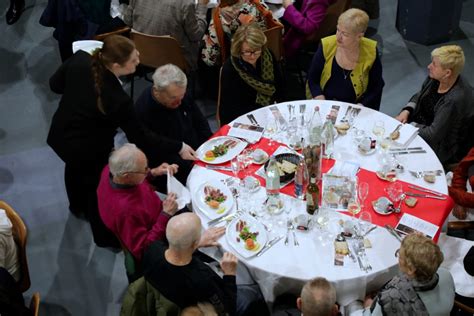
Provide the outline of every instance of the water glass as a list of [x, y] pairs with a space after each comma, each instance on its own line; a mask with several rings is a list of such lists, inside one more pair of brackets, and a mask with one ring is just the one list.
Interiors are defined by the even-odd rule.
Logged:
[[360, 213], [358, 220], [358, 232], [360, 236], [364, 236], [372, 226], [372, 220], [371, 215], [368, 211], [364, 211]]
[[375, 122], [372, 130], [373, 134], [377, 136], [377, 138], [379, 138], [383, 137], [384, 133], [385, 133], [384, 122], [379, 120]]
[[386, 186], [385, 191], [388, 195], [392, 202], [399, 202], [403, 193], [403, 188], [401, 183], [399, 182], [393, 182], [395, 183], [391, 183], [387, 188]]

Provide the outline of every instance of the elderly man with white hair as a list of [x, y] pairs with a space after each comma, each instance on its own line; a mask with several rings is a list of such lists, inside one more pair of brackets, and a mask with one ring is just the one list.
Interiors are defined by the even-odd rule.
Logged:
[[[153, 85], [145, 89], [135, 103], [136, 112], [139, 119], [147, 128], [162, 136], [165, 136], [170, 139], [181, 142], [195, 150], [212, 135], [208, 122], [198, 107], [187, 93], [187, 78], [183, 71], [178, 67], [172, 64], [167, 64], [156, 69], [153, 75]], [[192, 162], [184, 160], [176, 154], [171, 154], [167, 160], [176, 163], [180, 166], [180, 173], [176, 176], [181, 182], [185, 183], [188, 174], [192, 166]], [[156, 164], [153, 160], [150, 164], [154, 165]]]
[[143, 264], [145, 279], [157, 289], [164, 296], [175, 303], [181, 308], [193, 306], [206, 301], [212, 304], [218, 315], [267, 315], [268, 313], [257, 285], [236, 285], [237, 259], [232, 253], [226, 252], [220, 262], [220, 266], [223, 273], [222, 278], [203, 262], [199, 258], [196, 252], [200, 245], [201, 235], [201, 222], [198, 216], [193, 213], [183, 213], [172, 218], [168, 223], [166, 234], [169, 246], [160, 241], [152, 243], [144, 253]]

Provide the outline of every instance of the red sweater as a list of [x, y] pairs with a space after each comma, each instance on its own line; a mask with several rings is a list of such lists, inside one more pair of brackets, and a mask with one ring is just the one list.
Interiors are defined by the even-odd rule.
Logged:
[[102, 170], [101, 179], [97, 190], [99, 213], [104, 223], [121, 241], [137, 260], [141, 261], [144, 249], [153, 241], [165, 239], [165, 233], [166, 227], [169, 217], [166, 213], [162, 212], [162, 202], [152, 187], [147, 180], [136, 186], [124, 188], [117, 188], [112, 186], [108, 165]]
[[455, 203], [461, 206], [470, 208], [474, 208], [474, 193], [467, 192], [466, 184], [469, 179], [469, 181], [471, 186], [474, 190], [474, 176], [469, 178], [468, 172], [470, 167], [474, 165], [474, 148], [472, 148], [467, 155], [459, 164], [457, 168], [454, 170], [453, 175], [452, 183], [449, 188], [449, 195], [454, 199]]

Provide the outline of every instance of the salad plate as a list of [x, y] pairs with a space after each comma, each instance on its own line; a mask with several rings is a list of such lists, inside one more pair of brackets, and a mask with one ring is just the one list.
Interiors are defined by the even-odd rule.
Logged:
[[213, 181], [208, 181], [200, 185], [193, 195], [193, 205], [195, 205], [199, 211], [211, 220], [222, 216], [230, 212], [234, 203], [234, 199], [232, 194], [229, 188], [225, 184], [218, 180], [211, 180]]
[[228, 136], [221, 136], [212, 138], [207, 141], [199, 147], [196, 151], [199, 160], [206, 163], [211, 164], [220, 164], [229, 161], [236, 156], [241, 153], [243, 149], [247, 146], [247, 143], [237, 138], [232, 137]]
[[226, 237], [228, 242], [237, 253], [244, 258], [249, 258], [258, 254], [265, 246], [268, 241], [268, 236], [264, 226], [253, 217], [249, 215], [245, 214], [240, 217], [236, 218], [230, 222], [226, 229]]

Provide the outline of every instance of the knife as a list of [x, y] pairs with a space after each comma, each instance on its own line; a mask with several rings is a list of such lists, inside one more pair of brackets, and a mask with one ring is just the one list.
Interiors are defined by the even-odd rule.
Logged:
[[284, 237], [282, 236], [278, 236], [269, 241], [263, 248], [256, 256], [258, 257], [260, 256], [269, 249], [277, 243]]
[[398, 234], [394, 229], [393, 227], [388, 224], [387, 223], [384, 227], [386, 228], [388, 232], [394, 236], [394, 237], [401, 242], [402, 242], [402, 240], [400, 236]]
[[392, 148], [388, 151], [404, 151], [417, 150], [421, 150], [424, 148], [420, 147], [411, 147], [407, 148]]
[[206, 169], [213, 170], [231, 171], [232, 171], [232, 168], [231, 167], [223, 166], [205, 165]]
[[378, 226], [375, 225], [369, 229], [363, 236], [363, 237], [367, 236], [367, 235], [378, 227]]
[[424, 150], [415, 150], [413, 151], [405, 151], [395, 152], [391, 152], [391, 154], [396, 155], [411, 154], [422, 153], [426, 153], [426, 151]]
[[442, 200], [446, 200], [446, 197], [442, 196], [438, 196], [425, 194], [421, 194], [410, 192], [405, 192], [406, 195], [416, 197], [430, 198], [435, 199]]
[[419, 187], [412, 185], [408, 185], [409, 188], [414, 189], [419, 191], [428, 193], [434, 195], [442, 197], [445, 196], [441, 193], [440, 193], [427, 189]]

